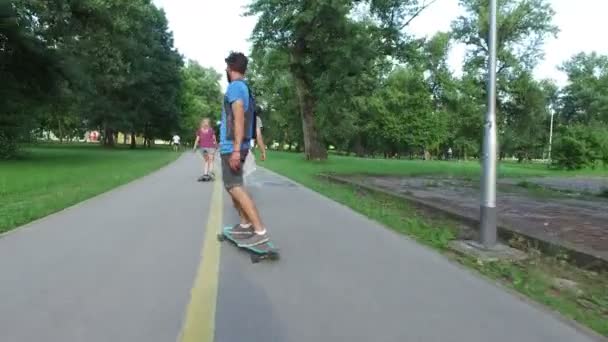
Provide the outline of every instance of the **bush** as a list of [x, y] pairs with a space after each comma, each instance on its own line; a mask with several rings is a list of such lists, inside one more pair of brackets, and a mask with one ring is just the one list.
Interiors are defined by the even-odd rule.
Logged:
[[553, 164], [558, 167], [570, 170], [575, 170], [590, 167], [594, 168], [599, 162], [603, 162], [604, 166], [608, 165], [608, 127], [601, 125], [591, 125], [587, 126], [581, 125], [573, 125], [565, 127], [561, 130], [554, 146]]

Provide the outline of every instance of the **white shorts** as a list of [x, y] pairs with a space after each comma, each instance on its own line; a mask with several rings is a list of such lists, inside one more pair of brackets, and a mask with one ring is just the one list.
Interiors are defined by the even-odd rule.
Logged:
[[199, 149], [200, 153], [204, 156], [207, 155], [214, 155], [215, 153], [215, 148], [207, 148], [203, 147]]

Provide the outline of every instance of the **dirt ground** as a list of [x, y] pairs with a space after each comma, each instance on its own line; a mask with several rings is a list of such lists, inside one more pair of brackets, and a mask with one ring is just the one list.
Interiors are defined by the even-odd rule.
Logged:
[[[577, 179], [574, 184], [569, 184], [567, 179], [552, 178], [540, 183], [534, 178], [525, 181], [546, 186], [553, 183], [558, 185], [549, 193], [517, 186], [522, 180], [501, 180], [497, 197], [498, 219], [500, 225], [517, 232], [545, 241], [584, 252], [608, 260], [608, 200], [598, 197], [573, 193], [559, 193], [555, 190], [566, 189], [580, 189], [583, 183], [586, 191], [592, 188], [597, 189], [596, 184], [604, 185], [605, 179], [592, 179], [588, 181]], [[437, 207], [454, 211], [473, 219], [478, 219], [480, 194], [479, 183], [457, 178], [421, 177], [363, 176], [357, 176], [356, 181], [394, 192], [405, 194], [433, 203]]]

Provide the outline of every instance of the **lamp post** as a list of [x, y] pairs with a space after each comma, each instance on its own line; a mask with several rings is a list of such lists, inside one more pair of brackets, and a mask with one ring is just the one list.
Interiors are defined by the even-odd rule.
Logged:
[[481, 244], [486, 248], [491, 248], [495, 246], [497, 239], [496, 212], [496, 189], [497, 167], [497, 141], [496, 118], [496, 68], [497, 10], [496, 0], [490, 0], [489, 56], [488, 65], [487, 96], [488, 103], [484, 123], [483, 158], [483, 172], [481, 188], [480, 239]]
[[553, 127], [554, 115], [554, 111], [551, 107], [550, 114], [551, 117], [550, 122], [550, 130], [549, 141], [548, 154], [548, 158], [549, 162], [551, 162], [552, 144]]

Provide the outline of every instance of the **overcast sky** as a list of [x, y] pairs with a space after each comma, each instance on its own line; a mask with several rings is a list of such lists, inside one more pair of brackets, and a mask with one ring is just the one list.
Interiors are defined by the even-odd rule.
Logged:
[[[164, 9], [169, 20], [170, 29], [174, 32], [175, 45], [186, 58], [197, 60], [202, 65], [214, 68], [223, 73], [225, 66], [223, 60], [231, 50], [249, 52], [250, 48], [249, 38], [256, 20], [250, 17], [243, 17], [244, 7], [251, 0], [225, 0], [221, 1], [211, 0], [153, 0], [156, 4]], [[553, 20], [560, 30], [558, 37], [545, 43], [545, 60], [540, 63], [535, 72], [537, 78], [552, 78], [562, 85], [566, 82], [566, 78], [556, 67], [575, 54], [582, 51], [588, 52], [595, 51], [608, 55], [608, 47], [602, 34], [608, 32], [608, 21], [605, 17], [608, 12], [608, 0], [549, 0], [556, 12]], [[439, 0], [411, 23], [410, 31], [419, 36], [430, 36], [439, 31], [448, 31], [453, 20], [462, 13], [457, 0]], [[456, 73], [460, 73], [465, 47], [457, 45], [453, 47], [450, 56], [450, 66]]]

